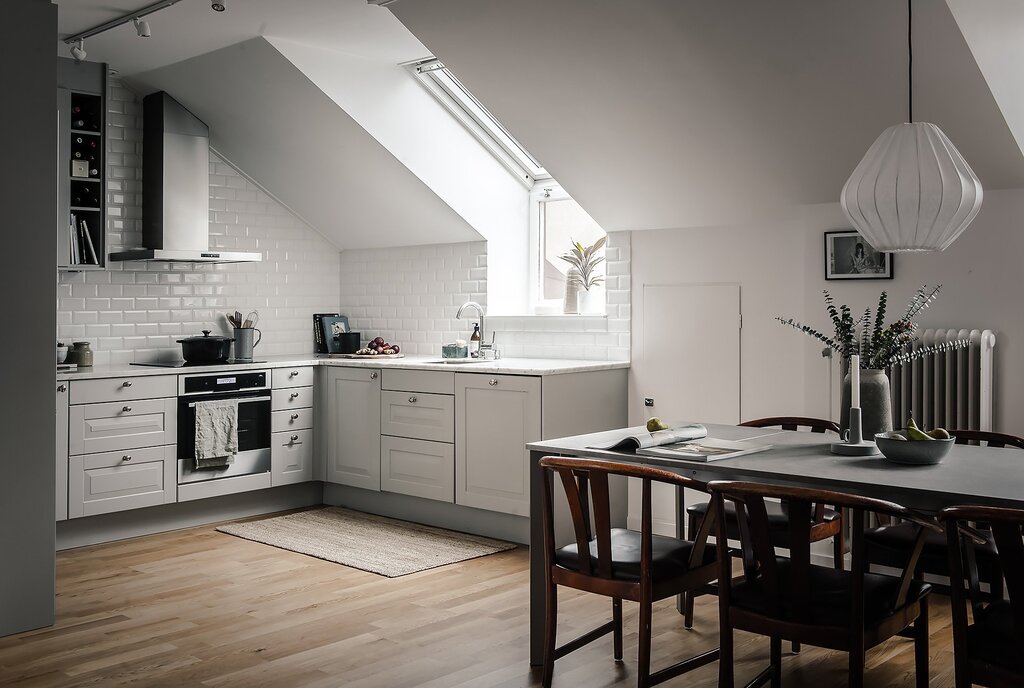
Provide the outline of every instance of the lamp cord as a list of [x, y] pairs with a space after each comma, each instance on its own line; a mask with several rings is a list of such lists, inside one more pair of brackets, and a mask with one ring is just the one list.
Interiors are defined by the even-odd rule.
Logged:
[[912, 28], [912, 9], [911, 11], [912, 0], [907, 0], [908, 28], [907, 26], [908, 42], [908, 118], [910, 123], [913, 123], [913, 57]]

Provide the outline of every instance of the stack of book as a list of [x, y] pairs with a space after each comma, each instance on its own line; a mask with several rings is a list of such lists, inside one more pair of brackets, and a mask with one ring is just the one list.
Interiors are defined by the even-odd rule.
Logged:
[[70, 265], [99, 265], [99, 261], [87, 222], [84, 218], [79, 219], [75, 213], [71, 213], [69, 227]]

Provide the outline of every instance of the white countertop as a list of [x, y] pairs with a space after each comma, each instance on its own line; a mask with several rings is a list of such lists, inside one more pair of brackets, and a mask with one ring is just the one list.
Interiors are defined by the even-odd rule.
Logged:
[[321, 357], [315, 354], [285, 356], [272, 356], [255, 363], [200, 366], [192, 366], [184, 368], [171, 368], [124, 364], [82, 368], [74, 372], [57, 372], [57, 380], [76, 380], [102, 378], [159, 375], [174, 375], [207, 371], [212, 372], [227, 370], [254, 370], [283, 367], [321, 365], [351, 367], [386, 368], [540, 376], [628, 368], [630, 364], [625, 361], [598, 361], [563, 359], [506, 358], [493, 361], [454, 364], [442, 363], [439, 356], [413, 355], [395, 359], [384, 359], [373, 357], [358, 359]]

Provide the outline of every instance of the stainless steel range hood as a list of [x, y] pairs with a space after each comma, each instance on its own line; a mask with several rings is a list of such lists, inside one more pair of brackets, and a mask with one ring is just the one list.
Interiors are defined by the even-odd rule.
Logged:
[[209, 248], [209, 128], [164, 91], [144, 97], [143, 176], [143, 247], [110, 254], [111, 260], [132, 261], [209, 262], [218, 263], [263, 261], [262, 252], [223, 251]]

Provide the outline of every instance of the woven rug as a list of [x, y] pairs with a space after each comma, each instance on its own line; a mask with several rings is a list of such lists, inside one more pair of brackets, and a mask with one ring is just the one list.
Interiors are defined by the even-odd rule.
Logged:
[[218, 531], [388, 577], [396, 577], [515, 548], [515, 544], [335, 507], [327, 507], [254, 521], [227, 524], [216, 527]]

